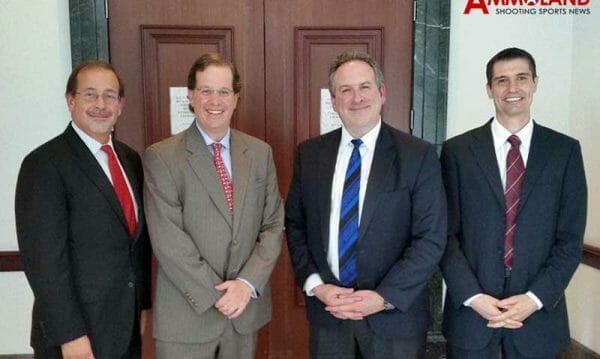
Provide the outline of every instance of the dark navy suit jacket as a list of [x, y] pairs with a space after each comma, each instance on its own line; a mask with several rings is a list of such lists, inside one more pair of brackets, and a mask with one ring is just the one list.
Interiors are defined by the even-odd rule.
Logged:
[[[543, 308], [526, 319], [521, 329], [511, 330], [509, 336], [522, 354], [540, 356], [554, 354], [568, 344], [570, 340], [564, 291], [580, 261], [586, 217], [587, 193], [581, 150], [578, 141], [535, 123], [526, 167], [514, 242], [513, 268], [510, 282], [509, 295], [523, 294], [530, 290], [543, 302]], [[483, 293], [503, 299], [504, 270], [503, 257], [504, 251], [505, 211], [504, 196], [491, 133], [491, 121], [483, 126], [451, 139], [444, 144], [441, 159], [448, 204], [448, 244], [441, 266], [448, 289], [445, 304], [443, 327], [444, 334], [452, 345], [471, 350], [480, 349], [489, 343], [494, 330], [486, 327], [487, 321], [470, 308], [464, 306], [463, 302], [477, 293]]]
[[[376, 333], [384, 337], [408, 337], [424, 333], [429, 323], [429, 304], [427, 284], [443, 253], [446, 240], [446, 209], [439, 163], [435, 150], [430, 144], [399, 131], [383, 123], [377, 140], [362, 211], [356, 252], [358, 272], [357, 289], [375, 290], [386, 300], [395, 306], [396, 310], [384, 311], [372, 315], [367, 318], [369, 324]], [[294, 173], [286, 204], [286, 230], [289, 251], [298, 285], [302, 287], [310, 274], [319, 273], [325, 283], [341, 285], [331, 272], [327, 262], [331, 192], [334, 171], [341, 135], [341, 129], [302, 143], [298, 148], [295, 160]], [[306, 297], [307, 315], [311, 325], [328, 326], [336, 325], [340, 321], [324, 310], [324, 304], [315, 297]]]

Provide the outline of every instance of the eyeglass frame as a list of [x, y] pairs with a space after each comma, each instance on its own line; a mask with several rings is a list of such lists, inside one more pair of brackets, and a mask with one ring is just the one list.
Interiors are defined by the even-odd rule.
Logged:
[[106, 91], [101, 94], [95, 91], [91, 90], [86, 90], [82, 91], [76, 91], [75, 94], [80, 95], [85, 102], [90, 103], [94, 103], [98, 101], [98, 98], [102, 97], [102, 100], [106, 103], [111, 103], [113, 104], [118, 103], [121, 97], [117, 92], [110, 91]]
[[216, 93], [217, 94], [219, 98], [227, 98], [235, 94], [233, 89], [225, 88], [216, 89], [205, 87], [202, 88], [194, 88], [194, 91], [197, 91], [200, 95], [202, 97], [207, 98], [212, 96]]

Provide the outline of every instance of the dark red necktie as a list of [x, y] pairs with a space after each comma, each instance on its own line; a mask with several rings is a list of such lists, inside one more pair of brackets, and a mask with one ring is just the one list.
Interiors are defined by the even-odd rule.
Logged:
[[512, 135], [507, 139], [511, 146], [506, 159], [506, 172], [505, 201], [506, 210], [505, 217], [505, 224], [504, 265], [508, 268], [512, 268], [513, 262], [513, 244], [516, 228], [516, 218], [519, 210], [520, 198], [524, 177], [525, 169], [523, 160], [519, 148], [521, 142], [518, 136]]
[[230, 212], [233, 213], [233, 191], [231, 182], [229, 178], [227, 170], [223, 162], [221, 154], [221, 150], [222, 144], [214, 141], [211, 145], [213, 152], [214, 158], [214, 162], [219, 180], [224, 192]]
[[108, 155], [108, 161], [109, 169], [112, 180], [113, 187], [121, 206], [127, 224], [129, 235], [134, 236], [136, 232], [137, 223], [133, 201], [124, 176], [112, 147], [109, 145], [104, 145], [100, 148]]

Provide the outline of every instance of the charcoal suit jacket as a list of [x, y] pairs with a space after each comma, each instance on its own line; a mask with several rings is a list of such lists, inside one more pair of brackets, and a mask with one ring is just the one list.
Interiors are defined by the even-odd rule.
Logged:
[[143, 173], [140, 158], [134, 150], [117, 141], [113, 141], [114, 148], [132, 188], [138, 211], [137, 233], [133, 237], [129, 235], [122, 209], [109, 179], [89, 149], [70, 125], [63, 133], [28, 154], [21, 165], [16, 189], [15, 208], [18, 242], [25, 273], [34, 294], [31, 337], [31, 344], [35, 351], [51, 357], [60, 357], [60, 345], [84, 335], [89, 337], [96, 358], [120, 358], [128, 349], [134, 328], [138, 328], [139, 311], [150, 307], [150, 247], [143, 213], [142, 196]]

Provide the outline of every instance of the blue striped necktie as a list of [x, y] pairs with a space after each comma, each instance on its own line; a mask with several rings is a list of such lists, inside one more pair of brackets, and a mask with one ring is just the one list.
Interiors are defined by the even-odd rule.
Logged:
[[357, 274], [355, 250], [359, 235], [359, 199], [361, 168], [361, 158], [359, 150], [362, 140], [355, 139], [351, 141], [354, 146], [346, 172], [341, 204], [340, 212], [338, 252], [339, 258], [340, 282], [347, 287], [353, 286], [356, 282]]

